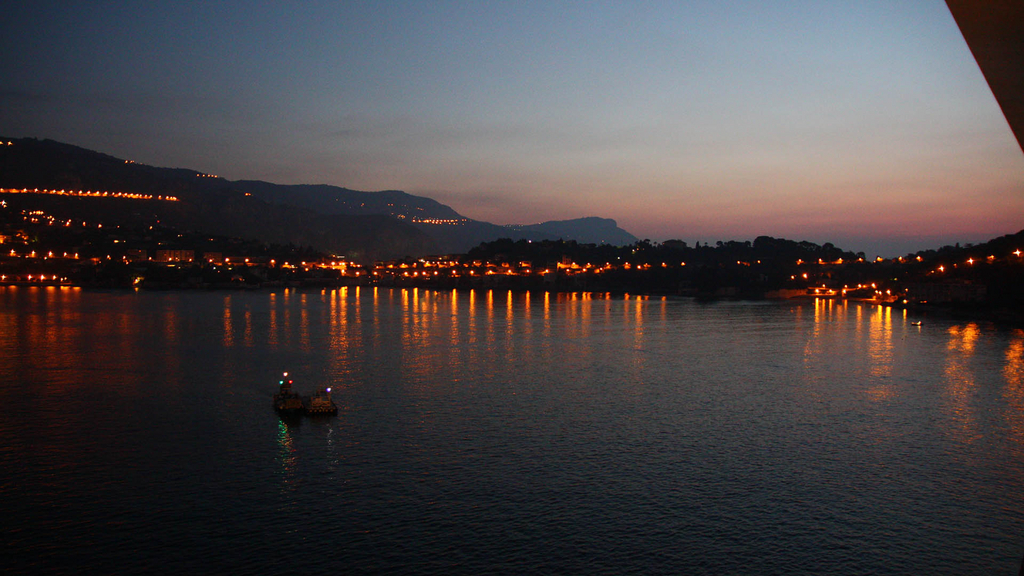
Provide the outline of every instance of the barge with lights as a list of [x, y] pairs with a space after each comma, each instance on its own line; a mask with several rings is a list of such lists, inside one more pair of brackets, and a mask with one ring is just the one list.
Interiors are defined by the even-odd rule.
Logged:
[[331, 388], [327, 387], [316, 390], [312, 396], [303, 400], [304, 408], [306, 414], [311, 416], [322, 415], [333, 415], [337, 413], [337, 407], [331, 397]]
[[301, 398], [299, 394], [295, 393], [292, 389], [293, 380], [288, 378], [288, 374], [286, 371], [279, 383], [279, 388], [278, 392], [274, 394], [274, 409], [283, 417], [293, 417], [301, 415], [304, 411], [304, 406]]
[[279, 383], [279, 390], [274, 396], [273, 402], [274, 408], [281, 417], [294, 418], [304, 414], [309, 416], [332, 415], [337, 414], [337, 407], [331, 397], [331, 388], [321, 388], [315, 391], [313, 395], [305, 398], [301, 396], [292, 389], [293, 380], [288, 377], [288, 373], [286, 371]]

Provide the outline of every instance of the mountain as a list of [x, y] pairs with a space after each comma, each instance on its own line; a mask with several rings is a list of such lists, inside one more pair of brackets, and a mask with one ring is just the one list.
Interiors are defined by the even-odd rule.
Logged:
[[466, 219], [453, 209], [430, 198], [415, 196], [402, 191], [390, 190], [375, 192], [358, 191], [330, 185], [281, 185], [261, 181], [242, 180], [231, 183], [235, 188], [270, 203], [297, 206], [325, 214], [368, 215], [386, 215], [411, 222], [417, 219]]
[[444, 253], [463, 253], [482, 243], [502, 238], [536, 240], [573, 240], [582, 243], [625, 245], [639, 241], [636, 237], [618, 227], [615, 220], [595, 217], [545, 222], [540, 224], [501, 226], [465, 217], [450, 207], [432, 199], [394, 190], [368, 192], [327, 185], [281, 185], [258, 181], [237, 181], [232, 183], [237, 188], [269, 203], [298, 206], [326, 214], [364, 215], [381, 214], [391, 216], [411, 224], [434, 239]]
[[265, 242], [309, 246], [360, 261], [395, 258], [438, 251], [439, 247], [432, 238], [405, 222], [385, 215], [360, 215], [324, 214], [298, 206], [274, 205], [247, 194], [229, 181], [190, 170], [152, 167], [59, 142], [27, 139], [4, 139], [12, 144], [0, 146], [0, 187], [11, 188], [121, 192], [176, 197], [179, 201], [126, 201], [115, 199], [34, 194], [10, 195], [8, 202], [17, 204], [25, 209], [42, 208], [59, 219], [78, 219], [124, 225], [142, 225], [159, 223], [188, 231], [230, 236]]
[[628, 245], [638, 242], [638, 238], [618, 227], [616, 221], [611, 219], [594, 217], [557, 221], [550, 221], [538, 224], [512, 227], [527, 233], [544, 234], [566, 240], [574, 240], [580, 243], [591, 244], [608, 244], [616, 246]]
[[637, 240], [609, 219], [587, 218], [508, 227], [473, 220], [434, 200], [395, 190], [368, 192], [327, 185], [283, 185], [251, 180], [231, 181], [189, 169], [153, 167], [52, 140], [24, 139], [3, 139], [12, 144], [0, 146], [0, 188], [95, 190], [177, 197], [180, 201], [171, 203], [126, 204], [119, 202], [93, 202], [59, 196], [46, 198], [45, 203], [59, 217], [77, 218], [80, 211], [102, 209], [107, 220], [127, 222], [156, 221], [193, 231], [232, 235], [243, 239], [306, 245], [354, 259], [367, 260], [445, 253], [463, 253], [482, 242], [503, 238], [535, 240], [574, 240], [582, 243], [629, 244]]

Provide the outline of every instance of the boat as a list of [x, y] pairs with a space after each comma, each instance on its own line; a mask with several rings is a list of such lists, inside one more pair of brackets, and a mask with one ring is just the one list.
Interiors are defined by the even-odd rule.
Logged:
[[332, 415], [337, 413], [337, 407], [331, 397], [331, 387], [317, 389], [313, 395], [306, 400], [305, 405], [305, 413], [308, 415]]
[[922, 321], [913, 321], [912, 320], [911, 325], [916, 326], [920, 326], [922, 325]]
[[311, 397], [302, 397], [292, 389], [293, 380], [288, 377], [288, 373], [286, 371], [279, 383], [279, 390], [274, 396], [274, 409], [283, 417], [297, 417], [303, 414], [312, 416], [319, 415], [336, 415], [338, 410], [331, 397], [331, 388], [327, 387], [317, 389]]
[[288, 374], [286, 371], [279, 383], [279, 390], [274, 396], [274, 409], [282, 416], [290, 416], [292, 417], [301, 415], [305, 410], [301, 397], [296, 393], [292, 389], [293, 380], [288, 378]]

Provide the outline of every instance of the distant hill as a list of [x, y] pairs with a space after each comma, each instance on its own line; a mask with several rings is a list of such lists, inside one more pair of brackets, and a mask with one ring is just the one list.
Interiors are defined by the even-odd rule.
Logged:
[[11, 139], [12, 146], [0, 146], [0, 187], [108, 191], [179, 197], [179, 202], [135, 201], [26, 194], [10, 196], [9, 201], [26, 207], [37, 206], [60, 218], [97, 220], [125, 225], [160, 223], [186, 230], [284, 244], [306, 245], [361, 261], [430, 253], [439, 250], [436, 241], [411, 225], [384, 215], [358, 215], [325, 214], [297, 206], [271, 204], [241, 190], [230, 181], [203, 175], [195, 170], [160, 168], [135, 163], [78, 147], [48, 140]]
[[594, 217], [587, 217], [572, 220], [552, 221], [532, 225], [509, 227], [507, 228], [516, 228], [527, 233], [536, 233], [549, 235], [557, 239], [574, 240], [580, 243], [591, 244], [607, 244], [615, 246], [630, 245], [640, 240], [635, 236], [618, 227], [616, 220]]
[[232, 182], [233, 187], [269, 203], [297, 206], [325, 214], [366, 215], [386, 215], [410, 221], [414, 219], [466, 219], [453, 209], [432, 199], [394, 190], [375, 192], [358, 191], [330, 185], [282, 185], [259, 181], [242, 180]]
[[456, 225], [435, 225], [414, 221], [414, 226], [430, 235], [449, 253], [464, 253], [482, 243], [502, 239], [539, 241], [548, 240], [558, 240], [575, 241], [586, 244], [607, 244], [617, 246], [627, 245], [637, 241], [636, 237], [617, 227], [615, 220], [596, 218], [583, 218], [579, 219], [522, 226], [521, 225], [501, 226], [485, 222], [469, 220]]
[[[445, 253], [463, 253], [482, 242], [503, 238], [537, 240], [573, 240], [583, 243], [625, 245], [636, 241], [636, 237], [617, 227], [613, 219], [589, 218], [507, 227], [473, 220], [432, 199], [394, 190], [368, 192], [327, 185], [283, 185], [251, 180], [231, 181], [189, 169], [152, 167], [53, 140], [10, 139], [12, 146], [0, 146], [0, 187], [115, 191], [178, 197], [180, 203], [141, 206], [114, 202], [103, 203], [106, 218], [134, 219], [151, 218], [189, 230], [232, 235], [245, 239], [301, 244], [362, 260]], [[57, 196], [46, 201], [49, 208], [75, 218], [75, 211], [100, 206]]]
[[269, 203], [298, 206], [326, 214], [365, 215], [374, 214], [391, 216], [411, 224], [435, 239], [444, 252], [463, 253], [481, 243], [501, 238], [537, 240], [574, 240], [581, 243], [625, 245], [638, 241], [636, 237], [618, 227], [614, 220], [592, 217], [527, 225], [501, 226], [465, 217], [450, 207], [432, 199], [394, 190], [367, 192], [327, 185], [281, 185], [258, 181], [235, 181], [232, 185]]

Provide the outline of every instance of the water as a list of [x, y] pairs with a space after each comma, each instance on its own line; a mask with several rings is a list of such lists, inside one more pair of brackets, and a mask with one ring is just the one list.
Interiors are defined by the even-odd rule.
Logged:
[[[0, 287], [0, 503], [6, 569], [162, 573], [501, 573], [1018, 574], [1024, 546], [1024, 332], [975, 323], [928, 319], [918, 328], [899, 310], [840, 302], [714, 303], [597, 295], [349, 288], [323, 291], [130, 293]], [[270, 408], [278, 373], [289, 369], [301, 391], [332, 384], [339, 416], [286, 425]]]

